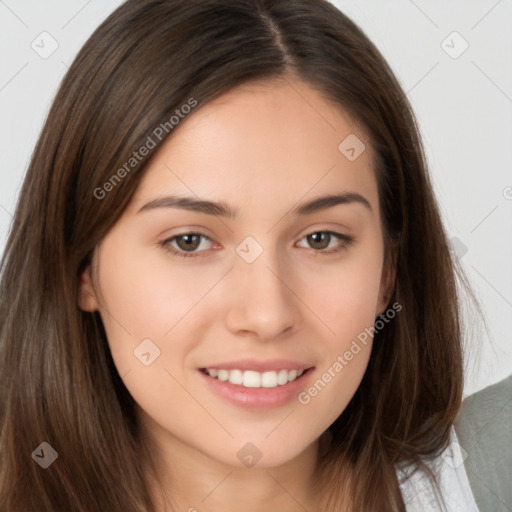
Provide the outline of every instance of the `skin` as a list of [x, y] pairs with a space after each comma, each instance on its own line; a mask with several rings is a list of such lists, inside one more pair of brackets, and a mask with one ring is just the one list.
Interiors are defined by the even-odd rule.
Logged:
[[[162, 485], [173, 497], [175, 511], [274, 511], [315, 510], [319, 497], [311, 482], [318, 456], [320, 436], [343, 411], [359, 385], [369, 360], [372, 339], [306, 406], [294, 399], [279, 408], [251, 410], [232, 404], [209, 389], [197, 369], [214, 363], [252, 357], [259, 359], [284, 358], [308, 363], [314, 368], [303, 387], [309, 388], [386, 308], [395, 270], [384, 265], [384, 245], [372, 151], [366, 134], [339, 107], [296, 78], [244, 85], [193, 111], [166, 140], [150, 162], [131, 204], [95, 250], [92, 265], [82, 276], [80, 305], [85, 311], [100, 311], [116, 367], [136, 402], [144, 433], [154, 450]], [[225, 203], [239, 212], [236, 220], [172, 207], [138, 210], [152, 200], [172, 193]], [[296, 206], [319, 196], [351, 191], [368, 200], [372, 210], [359, 203], [340, 204], [302, 217], [291, 212]], [[213, 242], [203, 239], [194, 257], [178, 258], [158, 243], [191, 231], [205, 233]], [[327, 255], [309, 245], [307, 234], [332, 231], [354, 237], [352, 245], [331, 237], [328, 248], [340, 247], [339, 251]], [[148, 367], [134, 357], [133, 350], [147, 337], [160, 348], [160, 356]], [[366, 143], [366, 150], [354, 161], [349, 161], [337, 146], [351, 133]], [[263, 254], [249, 264], [234, 250], [249, 235], [263, 248]], [[249, 441], [263, 454], [256, 466], [247, 469], [236, 454]], [[179, 251], [176, 238], [170, 246]]]

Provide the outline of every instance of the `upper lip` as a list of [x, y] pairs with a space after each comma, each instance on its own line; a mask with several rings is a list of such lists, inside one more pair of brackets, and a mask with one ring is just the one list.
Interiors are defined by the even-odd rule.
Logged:
[[291, 370], [305, 370], [311, 368], [312, 364], [303, 363], [295, 361], [283, 359], [262, 360], [260, 359], [242, 359], [242, 360], [223, 362], [210, 365], [200, 368], [205, 370], [212, 369], [221, 369], [232, 370], [236, 369], [244, 371], [249, 370], [257, 371], [259, 372], [276, 371], [284, 369]]

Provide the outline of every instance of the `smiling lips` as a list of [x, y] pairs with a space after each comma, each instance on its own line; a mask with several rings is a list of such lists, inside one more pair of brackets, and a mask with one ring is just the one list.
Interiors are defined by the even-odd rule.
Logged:
[[285, 385], [295, 380], [303, 374], [304, 370], [290, 369], [292, 370], [284, 369], [261, 372], [251, 370], [229, 369], [219, 369], [214, 368], [202, 370], [211, 377], [223, 382], [227, 381], [235, 385], [247, 388], [274, 388]]
[[199, 373], [210, 390], [237, 406], [257, 410], [266, 410], [282, 406], [291, 402], [309, 381], [315, 367], [310, 364], [288, 359], [281, 359], [263, 360], [259, 358], [248, 358], [244, 360], [217, 362], [210, 366], [198, 368]]

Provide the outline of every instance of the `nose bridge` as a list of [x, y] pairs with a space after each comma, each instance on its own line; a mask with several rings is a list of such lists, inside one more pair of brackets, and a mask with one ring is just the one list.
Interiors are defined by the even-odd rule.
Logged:
[[269, 339], [274, 338], [285, 331], [291, 331], [298, 326], [300, 319], [299, 313], [294, 295], [290, 290], [291, 273], [285, 272], [286, 267], [280, 262], [278, 252], [276, 247], [256, 245], [255, 240], [246, 240], [237, 247], [237, 256], [231, 278], [236, 291], [233, 295], [233, 299], [230, 303], [227, 318], [228, 328], [234, 332], [245, 331], [253, 332], [263, 339]]

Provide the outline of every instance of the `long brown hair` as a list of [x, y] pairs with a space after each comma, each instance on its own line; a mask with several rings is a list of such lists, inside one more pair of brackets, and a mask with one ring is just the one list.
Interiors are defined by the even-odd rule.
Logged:
[[[148, 157], [127, 168], [126, 163], [170, 117], [193, 97], [199, 106], [244, 83], [296, 76], [342, 107], [365, 128], [375, 152], [375, 165], [387, 251], [396, 261], [396, 281], [390, 303], [398, 302], [404, 310], [376, 334], [367, 372], [349, 405], [331, 427], [332, 446], [321, 459], [318, 471], [327, 488], [325, 509], [336, 509], [343, 486], [342, 468], [350, 467], [350, 485], [346, 488], [357, 511], [405, 510], [394, 468], [410, 462], [420, 468], [444, 449], [462, 398], [462, 342], [456, 271], [429, 178], [416, 122], [407, 98], [381, 54], [357, 26], [326, 0], [128, 0], [107, 18], [84, 45], [63, 80], [34, 151], [22, 189], [1, 266], [0, 343], [0, 507], [3, 512], [52, 511], [98, 512], [155, 511], [155, 506], [142, 467], [143, 448], [131, 398], [114, 366], [99, 314], [82, 312], [78, 306], [79, 278], [94, 249], [130, 202], [154, 148], [149, 148]], [[31, 458], [32, 450], [47, 441], [60, 455], [51, 467], [43, 471]], [[161, 140], [173, 135], [170, 128], [161, 132]], [[112, 179], [123, 168], [122, 179]]]

